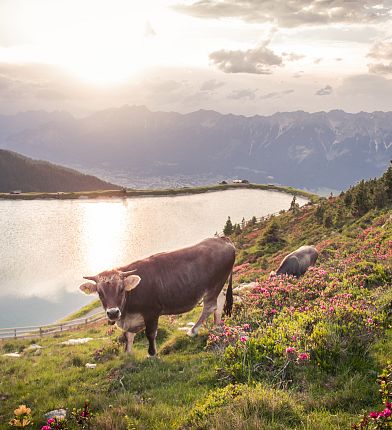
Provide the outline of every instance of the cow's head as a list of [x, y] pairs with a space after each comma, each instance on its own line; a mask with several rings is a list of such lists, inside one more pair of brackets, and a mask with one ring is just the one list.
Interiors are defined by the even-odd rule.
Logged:
[[89, 295], [97, 293], [110, 321], [115, 321], [119, 320], [125, 305], [126, 297], [126, 293], [137, 287], [141, 280], [141, 277], [132, 273], [135, 271], [125, 272], [114, 270], [103, 272], [95, 276], [87, 276], [83, 278], [94, 282], [86, 282], [79, 287], [82, 292]]

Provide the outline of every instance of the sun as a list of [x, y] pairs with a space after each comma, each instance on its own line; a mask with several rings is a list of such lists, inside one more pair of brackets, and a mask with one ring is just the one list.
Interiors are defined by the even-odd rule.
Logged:
[[143, 67], [143, 54], [137, 47], [121, 46], [115, 42], [111, 47], [104, 44], [81, 44], [76, 51], [73, 52], [65, 62], [63, 66], [70, 74], [87, 83], [99, 85], [107, 85], [121, 83], [125, 81]]
[[128, 78], [143, 67], [146, 54], [144, 48], [146, 44], [144, 32], [145, 24], [142, 17], [134, 16], [132, 21], [124, 25], [119, 25], [118, 20], [111, 20], [93, 19], [81, 22], [79, 26], [74, 26], [72, 34], [67, 37], [61, 49], [62, 53], [62, 65], [73, 75], [89, 83], [102, 85], [120, 83]]
[[[29, 61], [32, 56], [36, 61], [59, 66], [75, 77], [88, 83], [105, 85], [119, 83], [125, 80], [144, 67], [151, 56], [149, 52], [152, 42], [152, 30], [146, 31], [152, 11], [151, 0], [140, 2], [133, 0], [69, 0], [62, 2], [51, 0], [37, 0], [37, 2], [26, 2], [26, 8], [20, 10], [12, 3], [7, 3], [11, 18], [9, 31], [13, 36], [25, 41], [15, 47], [21, 62]], [[2, 57], [11, 55], [7, 50]]]

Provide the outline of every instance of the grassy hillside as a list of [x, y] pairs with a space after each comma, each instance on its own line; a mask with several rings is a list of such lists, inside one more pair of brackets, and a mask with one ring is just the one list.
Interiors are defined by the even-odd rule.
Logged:
[[[213, 328], [210, 321], [197, 339], [190, 339], [179, 328], [196, 319], [199, 309], [179, 317], [161, 318], [158, 339], [159, 359], [146, 359], [146, 341], [142, 333], [137, 336], [134, 356], [127, 356], [118, 348], [117, 330], [100, 323], [84, 331], [62, 334], [55, 338], [2, 342], [1, 353], [21, 351], [21, 358], [0, 356], [0, 429], [6, 429], [15, 407], [23, 403], [31, 407], [35, 429], [44, 424], [42, 413], [57, 408], [81, 408], [87, 398], [94, 415], [90, 428], [111, 430], [148, 429], [196, 429], [327, 430], [348, 429], [371, 411], [388, 410], [380, 397], [376, 380], [392, 356], [392, 168], [382, 179], [361, 184], [338, 197], [284, 212], [278, 216], [256, 222], [252, 220], [237, 228], [232, 237], [238, 248], [234, 285], [250, 281], [258, 282], [241, 291], [231, 318], [227, 318], [222, 328]], [[269, 279], [269, 273], [288, 252], [305, 243], [316, 245], [321, 253], [317, 265], [299, 280], [288, 277]], [[362, 428], [389, 429], [392, 424], [386, 413]], [[76, 346], [65, 346], [60, 342], [71, 337], [92, 337], [92, 342]], [[392, 382], [388, 382], [389, 369], [380, 380], [385, 395], [390, 396]], [[38, 353], [28, 347], [35, 341], [44, 347]], [[69, 421], [68, 429], [82, 428], [74, 421]], [[85, 369], [86, 362], [98, 364], [95, 369]]]
[[105, 190], [112, 190], [119, 189], [118, 186], [105, 182], [91, 175], [86, 175], [71, 169], [66, 168], [43, 161], [35, 160], [10, 151], [0, 149], [0, 192], [8, 193], [15, 190], [20, 190], [24, 192], [59, 192], [82, 191]]

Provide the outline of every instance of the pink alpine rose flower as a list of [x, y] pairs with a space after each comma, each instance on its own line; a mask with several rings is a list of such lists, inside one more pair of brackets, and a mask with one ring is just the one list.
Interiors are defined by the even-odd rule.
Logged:
[[383, 415], [385, 417], [390, 417], [392, 412], [391, 409], [387, 408], [385, 410], [384, 408]]
[[310, 359], [310, 355], [307, 353], [300, 353], [298, 357], [299, 360], [302, 361], [308, 361]]

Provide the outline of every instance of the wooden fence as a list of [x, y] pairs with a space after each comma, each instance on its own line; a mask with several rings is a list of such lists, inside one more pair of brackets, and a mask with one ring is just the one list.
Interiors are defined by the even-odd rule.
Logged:
[[106, 319], [106, 315], [102, 310], [90, 316], [82, 318], [75, 319], [67, 322], [44, 325], [40, 326], [18, 327], [6, 328], [0, 329], [0, 340], [11, 339], [41, 337], [51, 335], [78, 328]]

